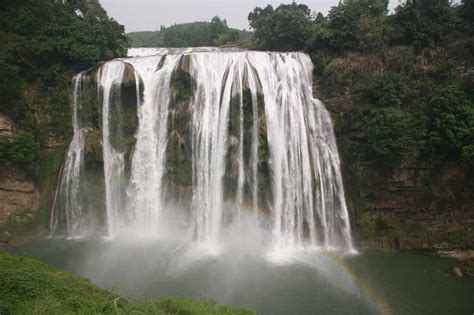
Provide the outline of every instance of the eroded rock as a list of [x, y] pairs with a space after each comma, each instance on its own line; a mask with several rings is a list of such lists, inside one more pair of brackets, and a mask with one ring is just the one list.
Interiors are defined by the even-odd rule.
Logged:
[[454, 276], [459, 277], [457, 278], [463, 277], [463, 274], [460, 267], [454, 266], [456, 267], [453, 267], [451, 271]]
[[32, 181], [26, 178], [25, 174], [18, 170], [13, 169], [6, 172], [0, 179], [0, 226], [8, 222], [12, 215], [25, 210], [35, 210], [38, 208], [39, 196], [37, 189]]
[[13, 139], [14, 135], [14, 127], [13, 123], [10, 119], [10, 118], [6, 116], [0, 115], [0, 138]]

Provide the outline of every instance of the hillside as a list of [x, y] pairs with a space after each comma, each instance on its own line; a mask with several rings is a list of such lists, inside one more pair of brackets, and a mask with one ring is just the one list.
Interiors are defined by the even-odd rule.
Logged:
[[163, 27], [157, 31], [131, 32], [126, 35], [130, 40], [132, 47], [188, 47], [211, 46], [217, 46], [251, 40], [252, 32], [243, 31], [227, 27], [226, 20], [222, 20], [218, 17], [214, 17], [211, 22], [197, 22], [180, 24], [176, 24], [167, 28]]

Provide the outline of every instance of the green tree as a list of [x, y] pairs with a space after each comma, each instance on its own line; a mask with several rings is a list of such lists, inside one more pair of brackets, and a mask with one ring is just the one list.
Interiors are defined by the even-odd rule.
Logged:
[[54, 134], [60, 139], [67, 136], [70, 130], [69, 103], [68, 89], [71, 77], [77, 72], [88, 68], [103, 60], [125, 56], [128, 48], [128, 41], [122, 26], [108, 16], [97, 0], [71, 0], [67, 1], [33, 0], [1, 0], [0, 8], [0, 114], [9, 116], [20, 131], [9, 149], [7, 162], [29, 165], [31, 170], [35, 168], [40, 147], [45, 147], [49, 137]]
[[18, 164], [24, 164], [28, 165], [33, 163], [37, 159], [39, 151], [39, 146], [33, 134], [26, 132], [18, 132], [15, 136], [14, 142], [10, 148], [10, 157], [12, 161]]
[[300, 50], [306, 48], [307, 40], [310, 36], [314, 20], [311, 11], [307, 6], [293, 2], [291, 5], [281, 5], [275, 9], [270, 5], [264, 8], [257, 7], [249, 14], [248, 18], [251, 26], [255, 31], [255, 37], [261, 47], [269, 49], [296, 50]]
[[428, 117], [430, 125], [430, 144], [434, 146], [436, 151], [458, 156], [469, 162], [474, 163], [474, 101], [472, 97], [468, 97], [464, 91], [459, 86], [451, 85], [436, 88], [428, 98]]
[[425, 130], [423, 124], [408, 112], [397, 108], [388, 107], [384, 108], [371, 109], [365, 112], [362, 118], [362, 136], [368, 143], [375, 154], [380, 158], [390, 163], [396, 164], [404, 159], [412, 159], [417, 157], [421, 150], [424, 144]]
[[387, 30], [385, 29], [384, 18], [387, 12], [388, 0], [345, 0], [340, 2], [338, 6], [333, 7], [328, 14], [329, 22], [327, 26], [331, 33], [330, 38], [330, 45], [334, 48], [340, 50], [356, 49], [369, 50], [373, 50], [381, 48], [385, 44]]
[[404, 4], [397, 7], [396, 12], [393, 16], [392, 21], [394, 31], [392, 40], [396, 44], [413, 44], [419, 49], [431, 46], [438, 43], [448, 35], [455, 27], [458, 22], [456, 18], [455, 13], [452, 9], [450, 0], [407, 0]]
[[226, 21], [221, 19], [216, 15], [211, 22], [198, 22], [179, 24], [174, 25], [159, 32], [156, 32], [154, 36], [162, 36], [162, 43], [164, 47], [188, 47], [211, 46], [222, 45], [232, 41], [236, 41], [240, 39], [240, 34], [238, 30], [228, 28]]
[[370, 104], [376, 107], [398, 107], [402, 104], [401, 96], [403, 93], [403, 84], [402, 79], [396, 76], [388, 74], [385, 74], [367, 83], [364, 93], [362, 98], [365, 103]]

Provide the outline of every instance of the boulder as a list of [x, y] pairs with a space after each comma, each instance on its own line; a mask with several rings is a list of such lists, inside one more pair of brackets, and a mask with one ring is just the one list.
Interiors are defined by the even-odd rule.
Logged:
[[457, 278], [463, 277], [463, 274], [460, 267], [454, 266], [456, 267], [453, 267], [451, 271], [454, 276], [459, 277]]
[[8, 243], [13, 237], [8, 231], [4, 231], [2, 235], [0, 237], [0, 243]]

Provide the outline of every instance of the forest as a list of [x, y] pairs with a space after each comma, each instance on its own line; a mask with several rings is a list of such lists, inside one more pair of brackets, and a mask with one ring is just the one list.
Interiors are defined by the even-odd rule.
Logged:
[[9, 139], [0, 139], [0, 165], [18, 165], [27, 170], [31, 177], [37, 177], [39, 170], [39, 161], [45, 151], [50, 138], [66, 139], [70, 135], [69, 86], [72, 76], [81, 70], [89, 68], [101, 61], [126, 55], [129, 44], [124, 32], [124, 27], [108, 16], [98, 1], [74, 0], [64, 3], [57, 1], [13, 0], [0, 1], [0, 77], [0, 113], [10, 118], [18, 130], [13, 141]]
[[227, 44], [233, 45], [241, 43], [242, 41], [249, 40], [252, 36], [252, 32], [242, 31], [228, 27], [226, 20], [216, 16], [209, 22], [197, 22], [178, 24], [173, 25], [169, 27], [162, 26], [159, 31], [133, 32], [127, 34], [133, 47], [188, 47], [211, 46], [219, 46]]

